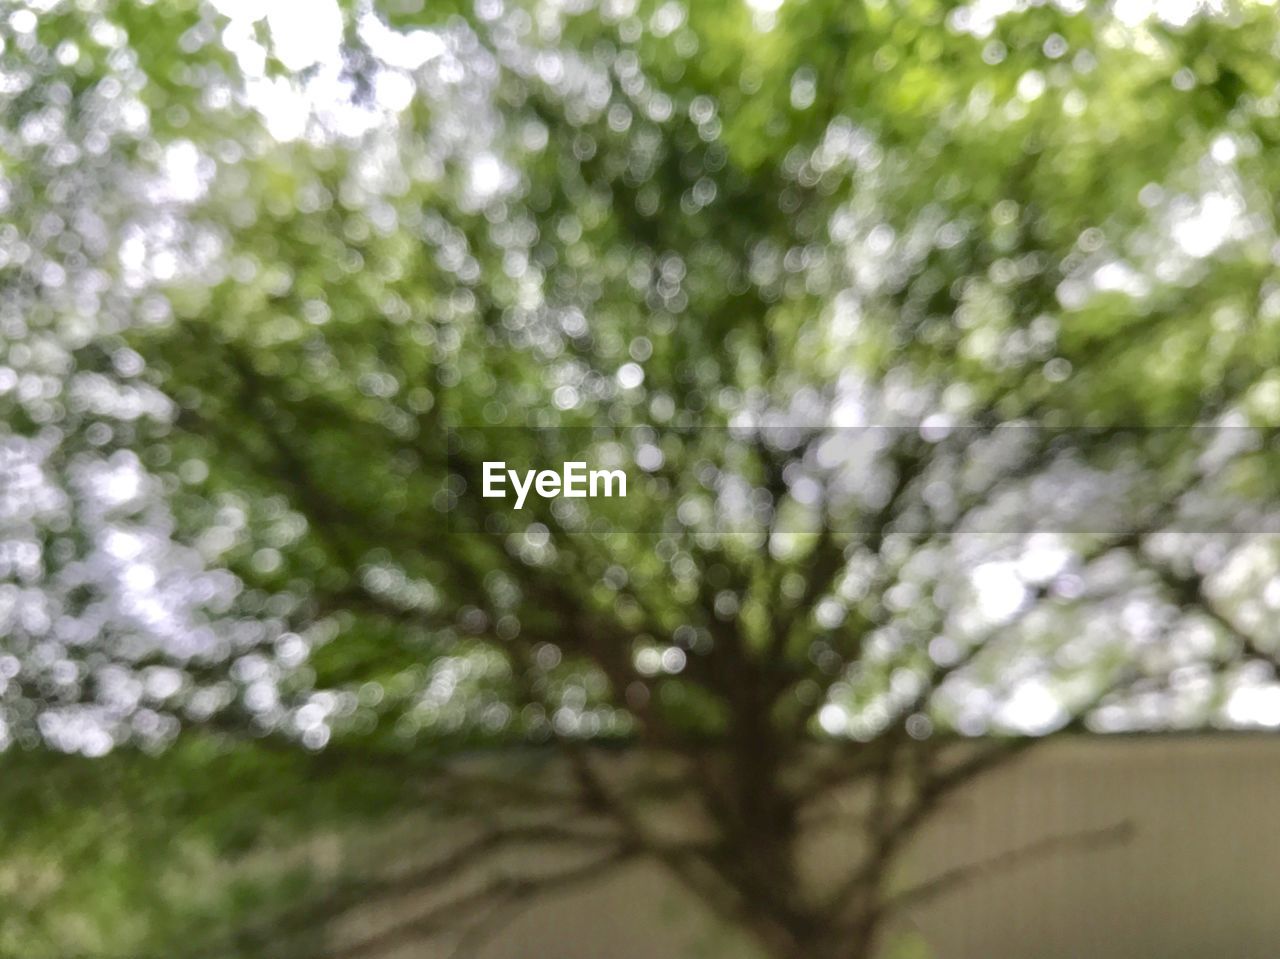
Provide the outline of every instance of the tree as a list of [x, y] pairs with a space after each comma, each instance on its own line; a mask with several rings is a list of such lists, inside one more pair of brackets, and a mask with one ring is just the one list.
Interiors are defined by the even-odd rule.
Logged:
[[[69, 5], [8, 19], [5, 56], [26, 85], [6, 95], [8, 184], [35, 244], [6, 267], [10, 445], [53, 499], [9, 493], [15, 543], [38, 544], [10, 562], [26, 613], [9, 617], [5, 729], [19, 742], [86, 751], [170, 743], [173, 769], [238, 758], [259, 779], [377, 782], [366, 803], [329, 793], [306, 805], [305, 827], [431, 800], [435, 814], [481, 811], [486, 825], [438, 861], [304, 896], [210, 954], [375, 956], [390, 943], [453, 933], [467, 946], [528, 896], [638, 856], [659, 861], [701, 902], [779, 959], [872, 956], [899, 911], [967, 879], [963, 872], [904, 886], [896, 864], [919, 827], [953, 792], [1052, 733], [1252, 721], [1237, 698], [1278, 655], [1261, 602], [1276, 567], [1265, 529], [1274, 495], [1268, 432], [1275, 404], [1274, 191], [1273, 17], [1252, 4], [1174, 24], [1086, 4], [1033, 5], [993, 18], [979, 7], [811, 1], [771, 10], [725, 3], [355, 8], [303, 25], [228, 6], [103, 4], [85, 24]], [[552, 844], [576, 851], [563, 871], [501, 876], [369, 939], [318, 946], [314, 925], [385, 892], [429, 891], [495, 856]], [[628, 498], [525, 506], [477, 496], [480, 462], [556, 465], [571, 459], [628, 466]], [[863, 789], [864, 856], [838, 878], [807, 879], [801, 841], [840, 788]], [[690, 812], [701, 828], [673, 840], [653, 825], [669, 809]], [[550, 765], [458, 761], [532, 746]]]

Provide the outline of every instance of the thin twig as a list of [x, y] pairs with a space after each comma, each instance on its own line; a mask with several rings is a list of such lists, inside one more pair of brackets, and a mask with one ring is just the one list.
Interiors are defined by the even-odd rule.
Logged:
[[472, 892], [441, 904], [427, 911], [360, 940], [323, 954], [319, 959], [358, 959], [403, 945], [428, 940], [458, 925], [459, 918], [475, 910], [489, 907], [486, 917], [493, 917], [500, 908], [513, 902], [582, 883], [596, 878], [637, 854], [638, 850], [624, 844], [603, 856], [558, 873], [529, 877], [502, 877]]
[[1026, 845], [950, 869], [926, 881], [888, 898], [882, 907], [887, 913], [923, 904], [945, 895], [970, 882], [987, 878], [1062, 851], [1102, 848], [1127, 841], [1137, 832], [1132, 822], [1128, 820], [1105, 827], [1043, 837]]

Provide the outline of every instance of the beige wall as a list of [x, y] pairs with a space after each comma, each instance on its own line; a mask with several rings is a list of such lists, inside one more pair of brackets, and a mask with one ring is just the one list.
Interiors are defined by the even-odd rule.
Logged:
[[1053, 744], [984, 783], [940, 819], [916, 851], [918, 868], [960, 861], [1048, 835], [1130, 820], [1137, 829], [1131, 840], [1107, 848], [1062, 853], [963, 890], [917, 917], [938, 956], [959, 959], [1115, 957], [1121, 959], [1272, 959], [1280, 955], [1280, 737], [1078, 740]]
[[[1063, 849], [963, 887], [910, 917], [937, 959], [1272, 959], [1280, 957], [1280, 736], [1217, 737], [1081, 739], [1048, 743], [957, 797], [923, 834], [909, 859], [909, 871], [920, 877], [1054, 835], [1131, 822], [1136, 830], [1130, 839], [1107, 846]], [[681, 891], [653, 869], [637, 866], [586, 889], [547, 900], [516, 919], [474, 959], [651, 959], [655, 957], [750, 957], [747, 945], [711, 925]], [[429, 959], [437, 953], [416, 946], [399, 955]], [[838, 860], [838, 842], [826, 848]]]

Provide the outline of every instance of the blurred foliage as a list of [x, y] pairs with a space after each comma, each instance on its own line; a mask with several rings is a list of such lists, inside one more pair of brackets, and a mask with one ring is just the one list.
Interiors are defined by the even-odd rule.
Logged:
[[[996, 689], [980, 716], [961, 695], [915, 704], [941, 634], [976, 644], [964, 579], [984, 558], [893, 536], [893, 519], [866, 505], [804, 502], [792, 471], [823, 424], [1001, 423], [1105, 427], [1272, 424], [1280, 410], [1280, 293], [1274, 208], [1280, 189], [1276, 14], [1262, 3], [1141, 9], [1074, 0], [1012, 4], [817, 0], [672, 2], [282, 4], [49, 0], [0, 9], [0, 502], [0, 674], [1, 886], [19, 905], [0, 916], [0, 953], [38, 957], [160, 953], [188, 935], [270, 912], [281, 867], [261, 852], [400, 811], [413, 797], [398, 764], [427, 753], [564, 740], [783, 741], [780, 731], [868, 740], [908, 717], [926, 731], [1010, 731], [1037, 724], [1000, 718], [1001, 683], [1039, 657], [1065, 697], [1131, 663], [1133, 618], [1066, 607], [972, 670], [970, 686]], [[593, 506], [583, 533], [549, 507], [500, 517], [463, 488], [460, 462], [558, 463], [581, 435], [590, 450], [656, 448], [647, 496]], [[1081, 450], [1090, 463], [1136, 456], [1159, 487], [1200, 451], [1184, 435], [1146, 434]], [[714, 537], [714, 501], [742, 478], [795, 532]], [[1263, 455], [1217, 477], [1253, 502], [1270, 503], [1279, 474]], [[1173, 722], [1193, 726], [1222, 716], [1222, 698], [1206, 697]], [[1054, 659], [1065, 638], [1108, 632], [1111, 639]], [[855, 568], [881, 558], [905, 591]], [[925, 455], [911, 432], [891, 466]], [[751, 428], [801, 426], [796, 443]], [[1241, 592], [1275, 570], [1268, 551]]]
[[333, 883], [340, 850], [350, 841], [343, 831], [403, 820], [412, 808], [400, 788], [406, 767], [374, 762], [343, 763], [339, 757], [191, 736], [159, 756], [124, 750], [95, 761], [11, 749], [0, 762], [0, 832], [6, 844], [0, 881], [7, 902], [0, 923], [0, 954], [19, 956], [124, 956], [194, 954], [192, 942], [216, 949], [235, 942], [236, 927], [253, 928], [252, 920], [280, 911], [299, 896]]

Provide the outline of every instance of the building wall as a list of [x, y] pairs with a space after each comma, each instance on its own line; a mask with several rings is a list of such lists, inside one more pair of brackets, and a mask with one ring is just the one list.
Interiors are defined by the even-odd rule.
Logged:
[[[1088, 738], [1050, 742], [958, 795], [925, 830], [907, 860], [906, 873], [919, 879], [1049, 837], [1131, 823], [1132, 836], [1106, 845], [1059, 847], [1053, 852], [968, 883], [913, 913], [904, 929], [931, 949], [903, 954], [941, 959], [1276, 959], [1280, 954], [1280, 736], [1210, 736], [1206, 737]], [[684, 892], [656, 870], [638, 865], [587, 888], [547, 899], [518, 917], [475, 955], [475, 959], [620, 959], [753, 957], [751, 948], [731, 932], [716, 928]], [[829, 842], [823, 854], [840, 860], [840, 842]], [[405, 950], [402, 958], [434, 956], [419, 947]]]

